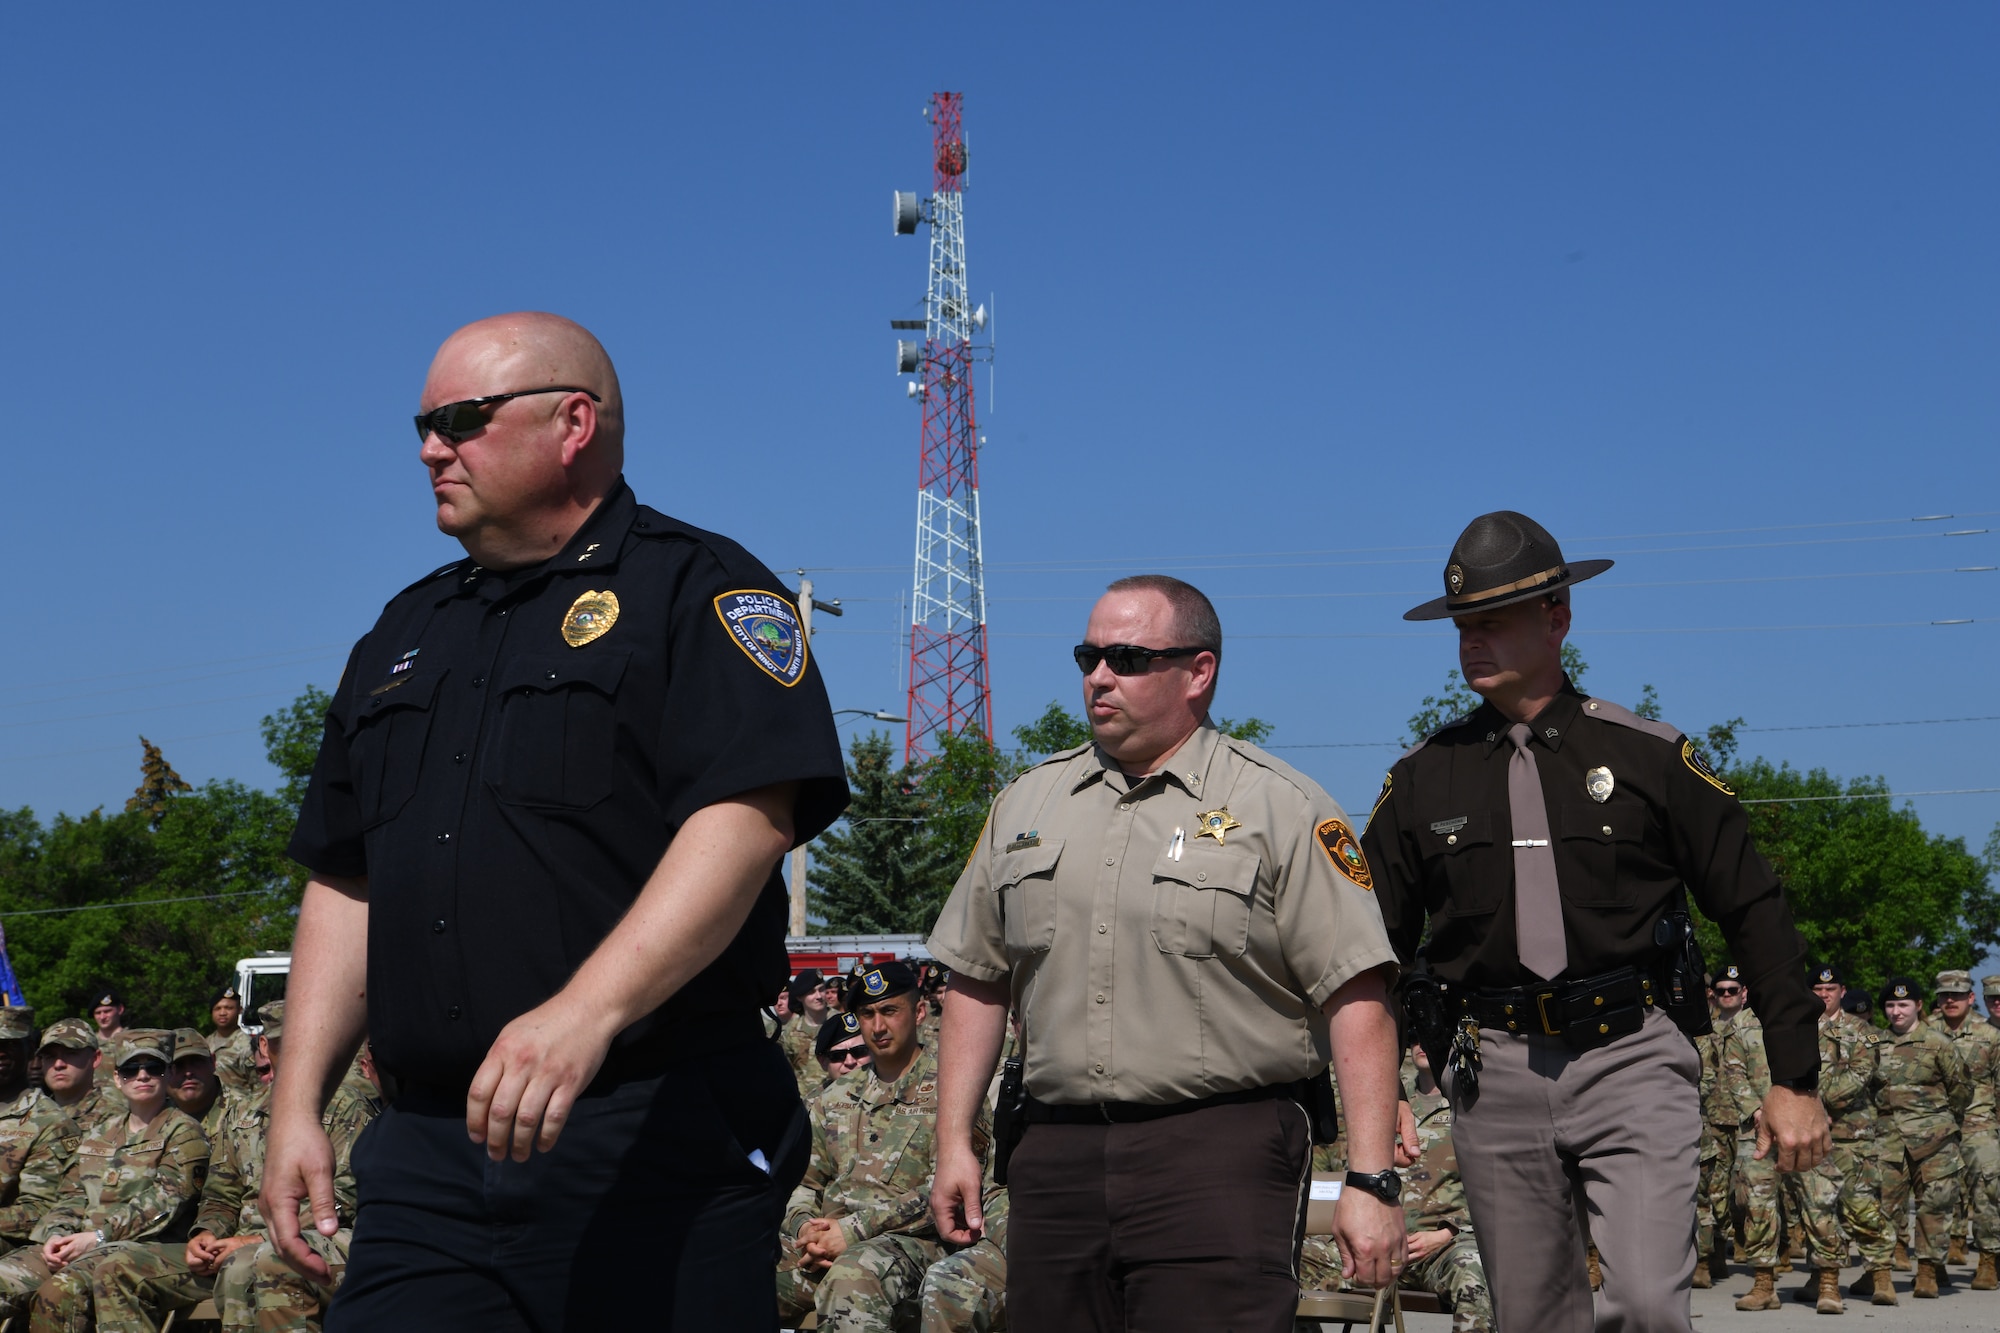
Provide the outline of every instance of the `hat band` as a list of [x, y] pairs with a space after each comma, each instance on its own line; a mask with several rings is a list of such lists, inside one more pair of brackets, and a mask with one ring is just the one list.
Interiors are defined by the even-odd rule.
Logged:
[[1467, 594], [1447, 595], [1446, 602], [1448, 606], [1463, 606], [1485, 601], [1494, 597], [1531, 589], [1558, 580], [1568, 572], [1567, 564], [1560, 564], [1551, 568], [1512, 583]]

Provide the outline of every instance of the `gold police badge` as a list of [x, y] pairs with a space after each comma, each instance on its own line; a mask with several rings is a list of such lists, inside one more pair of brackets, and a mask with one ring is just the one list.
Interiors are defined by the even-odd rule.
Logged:
[[608, 591], [586, 591], [575, 600], [565, 615], [561, 627], [562, 637], [570, 647], [581, 647], [601, 637], [612, 629], [619, 617], [620, 607], [615, 593]]

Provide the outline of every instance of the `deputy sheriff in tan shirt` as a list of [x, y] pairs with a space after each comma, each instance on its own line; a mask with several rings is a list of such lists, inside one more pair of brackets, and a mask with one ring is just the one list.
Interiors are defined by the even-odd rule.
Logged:
[[[1288, 1326], [1297, 1295], [1294, 1245], [1311, 1150], [1307, 1085], [1336, 1057], [1344, 1095], [1362, 1097], [1356, 1128], [1372, 1141], [1357, 1166], [1349, 1223], [1365, 1231], [1378, 1205], [1394, 1232], [1365, 1237], [1384, 1277], [1400, 1256], [1399, 1188], [1392, 1167], [1395, 1038], [1384, 986], [1395, 964], [1356, 832], [1342, 810], [1317, 784], [1251, 745], [1221, 734], [1206, 717], [1220, 657], [1221, 629], [1207, 598], [1179, 580], [1146, 575], [1111, 585], [1076, 650], [1096, 742], [1046, 759], [1004, 790], [929, 940], [930, 953], [953, 972], [944, 1021], [938, 1205], [958, 1184], [956, 1101], [989, 1078], [1008, 1006], [1022, 1016], [1028, 1127], [1010, 1159], [1010, 1323], [1040, 1329], [1114, 1329], [1134, 1302], [1195, 1300], [1217, 1327]], [[970, 1152], [969, 1191], [941, 1206], [940, 1228], [966, 1235], [979, 1185]], [[1198, 1297], [1187, 1294], [1187, 1256], [1211, 1256]]]

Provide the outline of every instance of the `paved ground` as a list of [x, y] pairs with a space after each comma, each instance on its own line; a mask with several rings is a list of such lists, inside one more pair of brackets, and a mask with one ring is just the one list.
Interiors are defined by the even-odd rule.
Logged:
[[[1751, 1313], [1734, 1310], [1734, 1300], [1749, 1290], [1752, 1280], [1745, 1269], [1733, 1268], [1730, 1278], [1710, 1289], [1692, 1292], [1695, 1333], [1781, 1333], [1785, 1330], [1813, 1329], [1828, 1333], [1842, 1326], [1872, 1320], [1866, 1327], [1885, 1333], [1990, 1333], [2000, 1330], [2000, 1292], [1973, 1292], [1968, 1289], [1972, 1267], [1953, 1265], [1950, 1270], [1956, 1286], [1936, 1300], [1917, 1301], [1910, 1293], [1913, 1273], [1896, 1273], [1895, 1278], [1900, 1304], [1895, 1307], [1876, 1307], [1865, 1298], [1846, 1296], [1846, 1314], [1838, 1318], [1818, 1315], [1812, 1305], [1793, 1302], [1789, 1294], [1805, 1281], [1802, 1273], [1780, 1274], [1777, 1289], [1787, 1298], [1782, 1310]], [[1447, 1333], [1451, 1325], [1448, 1315], [1405, 1315], [1406, 1333]], [[1851, 1268], [1842, 1273], [1842, 1290], [1859, 1276], [1860, 1269]], [[1328, 1325], [1329, 1333], [1341, 1326]]]

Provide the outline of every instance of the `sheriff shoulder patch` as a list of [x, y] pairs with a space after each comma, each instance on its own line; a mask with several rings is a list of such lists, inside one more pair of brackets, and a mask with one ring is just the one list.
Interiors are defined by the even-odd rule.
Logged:
[[1373, 891], [1372, 875], [1357, 839], [1344, 820], [1333, 818], [1321, 822], [1316, 829], [1316, 837], [1335, 867], [1364, 890]]
[[793, 605], [775, 594], [757, 590], [735, 590], [714, 598], [717, 615], [734, 642], [754, 663], [786, 687], [794, 686], [802, 676], [807, 663], [808, 652]]
[[1735, 795], [1734, 790], [1718, 777], [1691, 739], [1684, 738], [1681, 751], [1683, 760], [1688, 768], [1725, 795]]

